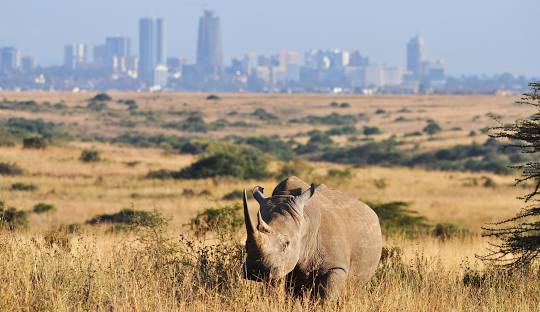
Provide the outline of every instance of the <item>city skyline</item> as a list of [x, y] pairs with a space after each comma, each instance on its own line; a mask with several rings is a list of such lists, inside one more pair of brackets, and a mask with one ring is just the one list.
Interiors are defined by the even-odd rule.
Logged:
[[[540, 65], [532, 56], [540, 54], [540, 44], [526, 41], [540, 22], [532, 14], [533, 9], [518, 12], [514, 7], [502, 1], [482, 2], [465, 5], [464, 1], [448, 4], [433, 5], [426, 1], [415, 0], [407, 4], [411, 8], [416, 7], [416, 13], [411, 13], [401, 3], [357, 4], [347, 0], [330, 7], [319, 1], [284, 4], [278, 9], [263, 1], [254, 5], [243, 1], [233, 1], [226, 5], [217, 3], [210, 5], [218, 11], [222, 21], [224, 48], [224, 58], [227, 62], [233, 57], [241, 56], [245, 52], [264, 54], [285, 50], [305, 51], [312, 48], [360, 50], [371, 57], [373, 62], [381, 64], [406, 64], [402, 53], [398, 53], [412, 34], [421, 34], [430, 44], [428, 53], [430, 57], [443, 59], [448, 66], [450, 74], [490, 74], [508, 72], [517, 75], [538, 75]], [[15, 22], [12, 15], [29, 22], [19, 25], [15, 34], [11, 29], [0, 30], [0, 46], [18, 46], [24, 55], [34, 55], [38, 63], [45, 65], [61, 64], [58, 49], [70, 42], [83, 42], [93, 46], [106, 36], [124, 36], [133, 38], [132, 46], [137, 46], [137, 30], [133, 25], [140, 16], [159, 16], [168, 21], [168, 31], [166, 41], [170, 43], [168, 56], [186, 57], [195, 61], [196, 50], [197, 24], [202, 9], [198, 4], [189, 6], [187, 2], [158, 1], [150, 6], [144, 1], [131, 1], [128, 9], [114, 10], [126, 3], [121, 1], [106, 4], [100, 0], [87, 4], [77, 4], [80, 10], [89, 13], [81, 15], [72, 3], [61, 0], [52, 0], [45, 5], [34, 0], [24, 0], [20, 2], [5, 4], [0, 16], [6, 23]], [[540, 7], [539, 3], [532, 1], [522, 1], [527, 8]], [[52, 9], [58, 10], [45, 17], [35, 13]], [[404, 11], [403, 16], [397, 16], [393, 11]], [[528, 43], [528, 49], [515, 48]], [[23, 11], [24, 4], [32, 9]], [[95, 23], [95, 16], [99, 16], [99, 23]], [[18, 14], [5, 14], [11, 10]], [[392, 9], [385, 14], [383, 9]], [[43, 38], [49, 39], [45, 45]]]

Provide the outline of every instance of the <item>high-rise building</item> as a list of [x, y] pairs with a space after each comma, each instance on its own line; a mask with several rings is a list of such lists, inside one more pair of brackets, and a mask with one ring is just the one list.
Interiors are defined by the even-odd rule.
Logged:
[[0, 49], [0, 69], [3, 71], [12, 71], [20, 69], [21, 65], [21, 55], [19, 50], [13, 47], [5, 47]]
[[142, 18], [139, 22], [139, 64], [138, 68], [139, 78], [149, 86], [154, 86], [155, 82], [155, 72], [158, 65], [165, 66], [165, 56], [164, 33], [165, 31], [163, 18]]
[[28, 72], [33, 71], [36, 67], [36, 62], [34, 58], [29, 56], [26, 56], [21, 58], [21, 66], [23, 70], [23, 71]]
[[409, 40], [407, 47], [407, 69], [412, 76], [413, 79], [418, 81], [422, 79], [423, 66], [422, 64], [426, 59], [426, 53], [425, 42], [421, 37], [417, 36]]
[[73, 43], [75, 44], [66, 45], [64, 49], [64, 67], [69, 70], [77, 70], [83, 65], [87, 63], [88, 50], [86, 45], [81, 43]]
[[107, 37], [105, 44], [105, 67], [109, 73], [115, 74], [126, 73], [129, 69], [129, 59], [131, 55], [130, 46], [130, 39], [126, 37]]
[[219, 18], [214, 11], [206, 10], [199, 21], [197, 52], [197, 65], [206, 76], [218, 76], [221, 74], [223, 67], [222, 42], [222, 36], [220, 22]]

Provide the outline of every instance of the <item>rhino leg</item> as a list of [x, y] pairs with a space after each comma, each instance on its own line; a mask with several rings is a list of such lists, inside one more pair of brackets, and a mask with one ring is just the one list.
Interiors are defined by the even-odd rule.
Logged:
[[317, 284], [317, 294], [319, 298], [323, 301], [333, 301], [338, 299], [340, 294], [342, 290], [346, 284], [347, 274], [345, 270], [341, 268], [335, 268], [337, 269], [332, 269], [320, 277], [320, 279]]

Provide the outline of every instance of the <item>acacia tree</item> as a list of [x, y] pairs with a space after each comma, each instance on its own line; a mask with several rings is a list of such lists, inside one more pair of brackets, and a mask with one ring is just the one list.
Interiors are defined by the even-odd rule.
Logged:
[[540, 162], [534, 160], [540, 151], [540, 82], [530, 83], [530, 91], [524, 95], [518, 103], [533, 106], [539, 110], [529, 118], [517, 120], [513, 124], [500, 126], [492, 129], [494, 133], [490, 136], [509, 140], [508, 147], [513, 148], [518, 148], [523, 154], [529, 154], [531, 160], [514, 168], [521, 170], [521, 176], [516, 179], [516, 185], [526, 183], [532, 183], [532, 191], [521, 198], [526, 206], [518, 214], [513, 217], [482, 228], [484, 236], [494, 238], [497, 242], [492, 242], [487, 254], [479, 258], [509, 269], [515, 269], [532, 264], [540, 256], [540, 201], [538, 197], [540, 193]]

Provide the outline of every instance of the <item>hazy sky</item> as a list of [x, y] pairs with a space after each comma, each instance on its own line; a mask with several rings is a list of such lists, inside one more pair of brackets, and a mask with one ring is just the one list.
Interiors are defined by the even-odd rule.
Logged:
[[[250, 51], [257, 53], [274, 53], [281, 49], [303, 51], [313, 48], [331, 48], [358, 49], [369, 56], [372, 61], [380, 64], [405, 65], [405, 44], [412, 35], [419, 34], [426, 40], [429, 59], [443, 59], [450, 74], [489, 74], [505, 72], [540, 77], [540, 0], [379, 0], [373, 1], [351, 0], [224, 0], [207, 2], [208, 7], [216, 10], [222, 21], [225, 59]], [[132, 37], [132, 51], [138, 53], [137, 32], [138, 18], [145, 16], [165, 17], [167, 29], [167, 55], [194, 59], [198, 18], [202, 14], [203, 1], [186, 0], [6, 0], [0, 6], [0, 46], [11, 45], [19, 47], [24, 55], [34, 55], [41, 64], [61, 64], [64, 44], [71, 42], [81, 42], [93, 45], [103, 42], [106, 35], [123, 35]]]

